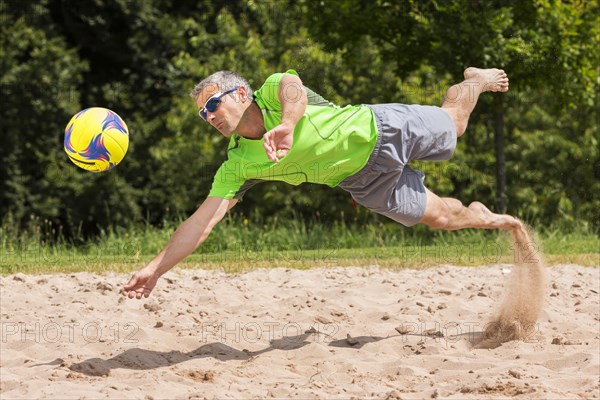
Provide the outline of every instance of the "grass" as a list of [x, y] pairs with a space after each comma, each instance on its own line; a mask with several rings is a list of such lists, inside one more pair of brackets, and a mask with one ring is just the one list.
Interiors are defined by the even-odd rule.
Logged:
[[[224, 223], [218, 225], [203, 245], [179, 265], [186, 268], [218, 269], [233, 273], [259, 268], [285, 267], [294, 268], [306, 268], [336, 266], [367, 266], [376, 265], [387, 268], [421, 268], [442, 265], [459, 265], [468, 266], [514, 263], [514, 250], [508, 235], [494, 231], [468, 230], [454, 232], [436, 231], [423, 227], [405, 229], [392, 223], [378, 223], [369, 225], [347, 224], [340, 222], [326, 224], [294, 218], [282, 221], [275, 218], [267, 222], [228, 217]], [[0, 273], [5, 275], [20, 272], [29, 274], [88, 272], [105, 273], [109, 272], [126, 273], [140, 268], [162, 249], [178, 224], [173, 223], [162, 229], [150, 226], [140, 226], [129, 229], [104, 232], [96, 239], [75, 245], [54, 232], [44, 232], [43, 226], [26, 232], [17, 230], [12, 226], [3, 226], [0, 230]], [[543, 250], [532, 250], [532, 255], [543, 254], [547, 265], [569, 263], [590, 266], [600, 266], [600, 241], [595, 233], [583, 228], [566, 233], [557, 229], [539, 232], [538, 242]]]

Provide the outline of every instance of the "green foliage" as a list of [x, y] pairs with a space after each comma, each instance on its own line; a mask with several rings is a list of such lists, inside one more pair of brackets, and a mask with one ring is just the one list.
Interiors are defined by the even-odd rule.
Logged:
[[[598, 2], [526, 1], [486, 1], [458, 0], [439, 2], [397, 2], [377, 1], [366, 3], [355, 0], [345, 0], [333, 7], [327, 2], [318, 3], [316, 11], [308, 20], [311, 31], [332, 51], [343, 51], [366, 41], [374, 42], [381, 51], [381, 57], [404, 79], [401, 85], [411, 88], [411, 79], [420, 78], [419, 87], [436, 92], [435, 82], [449, 74], [457, 81], [466, 66], [499, 67], [507, 71], [511, 80], [511, 93], [481, 96], [465, 137], [461, 138], [454, 159], [444, 168], [422, 162], [416, 164], [434, 176], [426, 182], [433, 191], [457, 197], [468, 203], [477, 199], [491, 206], [497, 197], [496, 155], [501, 152], [506, 158], [506, 192], [509, 212], [537, 225], [551, 226], [559, 221], [567, 227], [581, 220], [596, 228], [600, 228], [599, 197], [600, 166], [597, 97], [600, 92], [599, 63], [600, 22]], [[499, 114], [505, 123], [503, 133], [492, 123]], [[506, 147], [493, 146], [496, 135], [505, 136]], [[433, 80], [427, 78], [428, 65], [434, 68]]]
[[[288, 1], [94, 0], [90, 1], [42, 0], [22, 2], [0, 0], [0, 54], [2, 106], [0, 160], [0, 219], [19, 232], [28, 232], [42, 221], [49, 226], [38, 232], [40, 241], [60, 237], [73, 243], [111, 231], [134, 230], [146, 222], [154, 226], [189, 216], [209, 192], [213, 174], [226, 156], [227, 141], [200, 121], [188, 93], [199, 80], [218, 69], [236, 70], [257, 89], [270, 73], [294, 67], [306, 85], [337, 104], [394, 102], [440, 104], [445, 88], [460, 79], [464, 66], [501, 66], [511, 75], [511, 93], [483, 96], [451, 163], [415, 163], [427, 173], [427, 185], [442, 195], [458, 197], [466, 203], [476, 199], [492, 205], [497, 194], [492, 119], [500, 103], [506, 124], [507, 195], [509, 212], [539, 226], [579, 229], [581, 221], [595, 231], [600, 228], [600, 162], [597, 106], [599, 54], [598, 2], [452, 0], [441, 2], [403, 2], [342, 0], [334, 2]], [[265, 233], [240, 236], [239, 240], [267, 240], [276, 221], [303, 220], [316, 221], [310, 232], [316, 244], [324, 239], [317, 224], [336, 226], [338, 236], [350, 225], [389, 231], [400, 240], [407, 233], [432, 237], [420, 227], [409, 231], [359, 207], [354, 211], [350, 197], [341, 190], [306, 184], [297, 187], [266, 182], [253, 188], [233, 213], [266, 229]], [[107, 174], [94, 174], [75, 168], [62, 153], [63, 129], [74, 112], [93, 105], [114, 109], [129, 125], [131, 142], [125, 161]], [[346, 243], [360, 242], [359, 233], [349, 231]], [[308, 233], [298, 226], [299, 237]]]

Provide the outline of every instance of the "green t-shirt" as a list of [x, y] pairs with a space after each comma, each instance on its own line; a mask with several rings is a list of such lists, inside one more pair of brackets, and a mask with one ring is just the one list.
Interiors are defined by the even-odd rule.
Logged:
[[[377, 140], [377, 126], [371, 109], [365, 106], [355, 106], [337, 107], [306, 87], [308, 95], [308, 103], [304, 114], [295, 127], [292, 149], [277, 163], [269, 160], [263, 147], [264, 139], [256, 140], [248, 139], [233, 133], [228, 149], [228, 158], [220, 167], [215, 176], [209, 196], [218, 197], [227, 199], [236, 198], [240, 199], [251, 186], [262, 181], [282, 181], [295, 185], [307, 182], [323, 184], [333, 187], [337, 186], [341, 181], [359, 171], [367, 162]], [[262, 111], [266, 132], [280, 124], [282, 108], [278, 98], [278, 87], [285, 73], [277, 73], [270, 76], [259, 90], [255, 91], [254, 96], [256, 102]], [[294, 96], [294, 87], [289, 87], [290, 97]], [[288, 69], [287, 73], [297, 75], [296, 71]]]

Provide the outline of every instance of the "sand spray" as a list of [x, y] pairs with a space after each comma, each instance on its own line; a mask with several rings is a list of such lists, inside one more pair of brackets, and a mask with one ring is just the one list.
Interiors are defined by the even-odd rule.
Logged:
[[545, 267], [540, 250], [529, 228], [522, 227], [511, 232], [515, 258], [513, 270], [509, 277], [503, 299], [497, 312], [492, 321], [488, 324], [481, 341], [477, 347], [495, 347], [504, 342], [512, 340], [523, 340], [532, 337], [532, 333], [536, 332], [536, 322], [543, 307], [546, 289]]

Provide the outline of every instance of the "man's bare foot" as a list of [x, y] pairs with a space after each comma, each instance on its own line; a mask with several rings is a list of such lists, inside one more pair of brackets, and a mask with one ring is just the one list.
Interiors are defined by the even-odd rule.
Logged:
[[509, 89], [509, 80], [506, 73], [503, 70], [494, 68], [488, 69], [482, 69], [470, 67], [464, 71], [465, 80], [475, 80], [482, 83], [483, 87], [482, 92], [488, 91], [497, 92], [507, 92]]
[[512, 231], [523, 227], [522, 223], [518, 219], [506, 214], [494, 214], [483, 204], [479, 202], [473, 202], [467, 207], [471, 210], [477, 213], [484, 222], [482, 227], [485, 228], [492, 229], [496, 228], [508, 231]]

